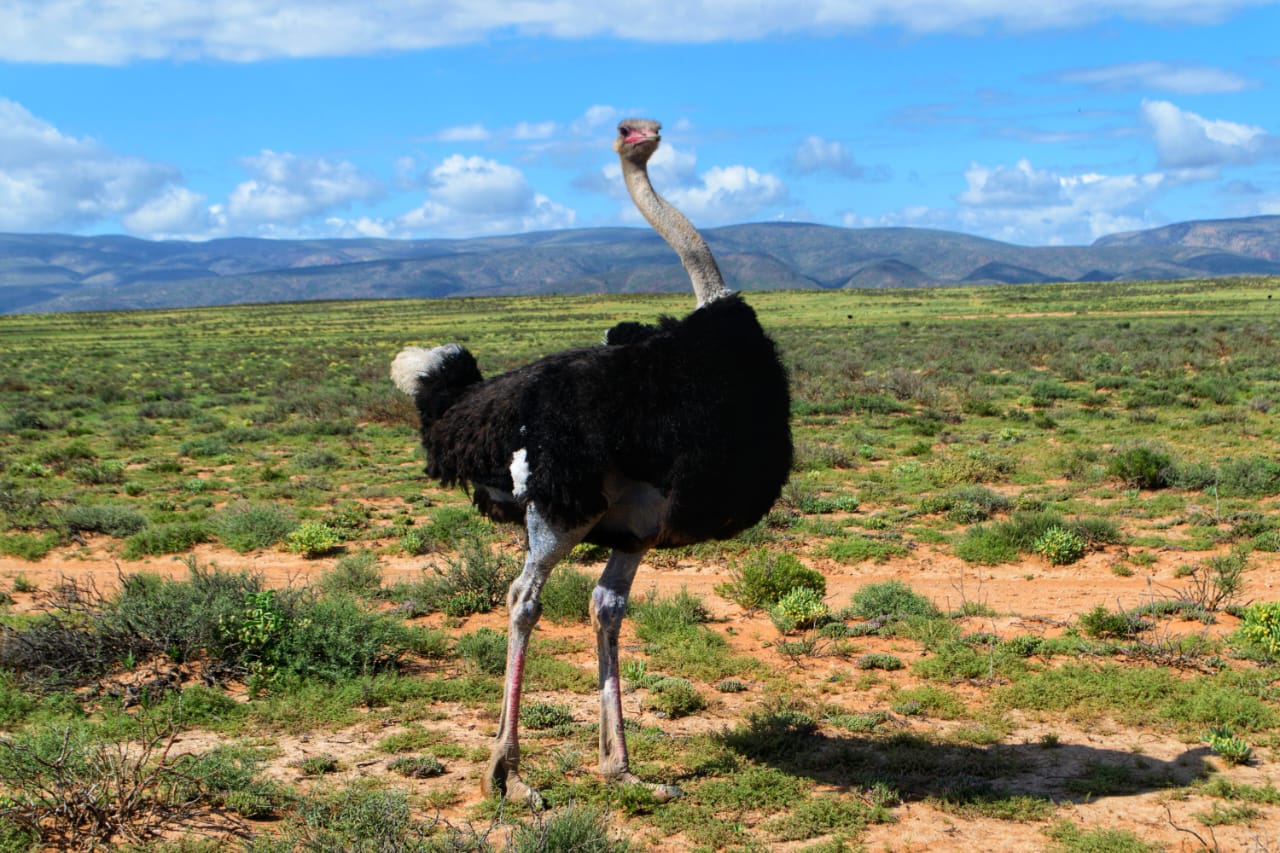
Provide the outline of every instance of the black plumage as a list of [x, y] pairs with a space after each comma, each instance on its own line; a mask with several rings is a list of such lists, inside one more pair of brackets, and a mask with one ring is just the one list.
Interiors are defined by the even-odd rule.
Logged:
[[[584, 540], [611, 547], [666, 547], [730, 537], [760, 520], [776, 499], [789, 473], [791, 458], [787, 378], [773, 345], [750, 307], [739, 296], [728, 296], [703, 306], [680, 320], [666, 319], [616, 343], [554, 354], [483, 382], [469, 353], [460, 349], [429, 375], [419, 376], [413, 395], [419, 410], [428, 474], [444, 483], [465, 485], [481, 511], [498, 521], [522, 521], [526, 505], [533, 500], [546, 517], [566, 527], [576, 527], [608, 513], [617, 482], [651, 486], [663, 506], [659, 524], [636, 524], [606, 514]], [[522, 489], [513, 480], [512, 459], [523, 448], [528, 474]]]

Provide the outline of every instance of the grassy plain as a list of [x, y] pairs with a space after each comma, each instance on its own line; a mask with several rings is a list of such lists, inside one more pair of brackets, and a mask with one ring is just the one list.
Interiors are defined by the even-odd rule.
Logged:
[[543, 816], [475, 793], [496, 714], [505, 628], [502, 591], [520, 556], [520, 534], [478, 520], [462, 495], [424, 482], [412, 408], [385, 377], [391, 356], [406, 343], [464, 342], [489, 375], [567, 346], [593, 346], [611, 323], [687, 311], [687, 296], [559, 297], [289, 304], [175, 311], [0, 317], [0, 590], [5, 598], [0, 663], [0, 851], [109, 842], [151, 850], [253, 849], [623, 849], [686, 850], [1280, 849], [1280, 794], [1271, 777], [1280, 752], [1280, 461], [1279, 279], [773, 293], [748, 296], [791, 368], [797, 464], [777, 509], [739, 539], [653, 555], [642, 572], [623, 643], [633, 758], [642, 777], [682, 785], [687, 796], [665, 806], [601, 785], [594, 771], [594, 664], [584, 604], [602, 554], [583, 548], [553, 581], [531, 663], [525, 765], [553, 808]]

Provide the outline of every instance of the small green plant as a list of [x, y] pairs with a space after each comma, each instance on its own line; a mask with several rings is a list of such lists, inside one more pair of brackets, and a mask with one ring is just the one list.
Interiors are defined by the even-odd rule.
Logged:
[[438, 759], [427, 755], [420, 755], [416, 756], [400, 756], [389, 761], [387, 767], [391, 771], [410, 778], [429, 778], [441, 775], [445, 772], [446, 768]]
[[814, 627], [818, 621], [829, 614], [829, 608], [817, 591], [807, 587], [797, 587], [784, 595], [770, 610], [770, 619], [781, 634], [788, 634], [799, 629], [806, 629]]
[[489, 628], [481, 628], [475, 632], [458, 637], [456, 649], [459, 656], [470, 662], [482, 673], [493, 675], [501, 675], [505, 671], [507, 652], [507, 639], [505, 635]]
[[884, 653], [870, 653], [859, 657], [855, 662], [857, 668], [865, 670], [875, 669], [889, 671], [902, 669], [904, 665], [903, 661], [895, 655]]
[[1045, 531], [1034, 541], [1033, 550], [1043, 556], [1053, 565], [1068, 565], [1077, 561], [1085, 555], [1086, 544], [1083, 538], [1077, 533], [1062, 527], [1054, 526]]
[[520, 721], [522, 726], [532, 730], [546, 730], [568, 725], [573, 722], [572, 713], [568, 705], [539, 702], [529, 702], [522, 705], [520, 711]]
[[688, 716], [706, 708], [706, 701], [689, 680], [681, 678], [663, 678], [650, 687], [645, 706], [672, 719]]
[[303, 776], [319, 776], [336, 772], [339, 768], [339, 762], [335, 757], [326, 753], [317, 755], [308, 756], [295, 762], [294, 765]]
[[1233, 734], [1229, 727], [1223, 726], [1215, 726], [1204, 736], [1203, 740], [1208, 743], [1211, 749], [1231, 765], [1245, 765], [1249, 763], [1252, 757], [1252, 750], [1249, 744], [1239, 737]]
[[325, 524], [317, 522], [305, 522], [288, 534], [285, 538], [288, 549], [309, 559], [323, 556], [335, 550], [341, 543], [341, 539], [337, 531]]
[[1280, 601], [1255, 603], [1245, 611], [1240, 630], [1243, 636], [1251, 646], [1258, 649], [1269, 659], [1280, 659]]

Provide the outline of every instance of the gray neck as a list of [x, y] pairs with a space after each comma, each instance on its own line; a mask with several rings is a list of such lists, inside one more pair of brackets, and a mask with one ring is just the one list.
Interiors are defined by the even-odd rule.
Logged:
[[645, 218], [677, 253], [691, 281], [699, 307], [728, 294], [724, 281], [708, 245], [691, 223], [682, 213], [659, 196], [651, 185], [645, 166], [636, 164], [624, 157], [620, 159], [625, 182], [632, 199]]

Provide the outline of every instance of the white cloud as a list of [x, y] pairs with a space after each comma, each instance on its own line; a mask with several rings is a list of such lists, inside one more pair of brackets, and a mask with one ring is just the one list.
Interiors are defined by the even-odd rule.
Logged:
[[68, 136], [15, 102], [0, 97], [0, 229], [25, 231], [81, 228], [112, 220], [157, 203], [170, 192], [181, 177], [173, 167], [115, 153], [91, 139]]
[[534, 191], [523, 173], [515, 168], [486, 158], [453, 154], [431, 170], [429, 197], [422, 205], [398, 218], [395, 227], [398, 232], [415, 235], [464, 236], [476, 234], [497, 234], [569, 227], [577, 220], [575, 212]]
[[682, 7], [680, 26], [672, 26], [669, 9], [661, 4], [639, 4], [610, 0], [563, 0], [553, 3], [511, 3], [499, 0], [334, 0], [318, 4], [297, 0], [251, 3], [240, 0], [168, 0], [164, 3], [104, 3], [97, 0], [7, 0], [0, 37], [0, 60], [113, 64], [149, 59], [257, 61], [270, 58], [358, 55], [422, 49], [477, 42], [496, 32], [567, 39], [606, 37], [663, 43], [758, 39], [810, 32], [827, 36], [890, 26], [916, 33], [941, 32], [979, 33], [991, 27], [1013, 31], [1072, 28], [1115, 17], [1156, 23], [1216, 21], [1264, 0], [1126, 0], [1103, 4], [1090, 0], [1062, 0], [1056, 3], [1028, 3], [1023, 0], [975, 0], [950, 4], [931, 0], [867, 0], [858, 4], [834, 0], [693, 0]]
[[[789, 199], [789, 189], [779, 177], [744, 165], [714, 166], [699, 175], [696, 155], [664, 142], [649, 162], [650, 177], [655, 189], [699, 227], [708, 227], [757, 219], [766, 209], [786, 203]], [[576, 182], [580, 188], [602, 192], [625, 201], [619, 215], [623, 221], [636, 223], [644, 221], [627, 195], [618, 162], [612, 161], [597, 174]]]
[[1037, 169], [1025, 159], [1012, 166], [989, 167], [974, 163], [965, 173], [967, 188], [956, 196], [960, 205], [955, 212], [955, 222], [961, 229], [1014, 243], [1031, 244], [1069, 244], [1090, 242], [1106, 234], [1145, 227], [1148, 204], [1168, 182], [1165, 174], [1105, 175], [1096, 173], [1062, 174], [1051, 170]]
[[253, 177], [235, 186], [224, 207], [228, 225], [234, 230], [267, 226], [295, 226], [308, 218], [320, 216], [333, 209], [345, 207], [356, 201], [367, 201], [377, 198], [383, 189], [376, 180], [363, 174], [351, 163], [263, 150], [258, 156], [244, 158], [242, 163]]
[[793, 170], [801, 174], [810, 174], [820, 172], [832, 172], [851, 178], [862, 178], [866, 171], [854, 162], [853, 156], [844, 144], [814, 135], [805, 138], [796, 148], [792, 161]]
[[1058, 79], [1068, 82], [1079, 83], [1102, 90], [1113, 91], [1137, 90], [1142, 91], [1158, 90], [1182, 94], [1214, 94], [1238, 92], [1251, 87], [1251, 82], [1228, 70], [1194, 64], [1147, 61], [1069, 70], [1058, 75]]
[[484, 141], [491, 137], [491, 133], [482, 125], [478, 124], [463, 125], [443, 129], [430, 137], [431, 141], [450, 143]]
[[1160, 163], [1167, 167], [1179, 169], [1212, 168], [1225, 165], [1251, 163], [1276, 150], [1278, 140], [1259, 127], [1220, 120], [1211, 120], [1180, 108], [1166, 101], [1144, 100], [1139, 113], [1152, 133]]

